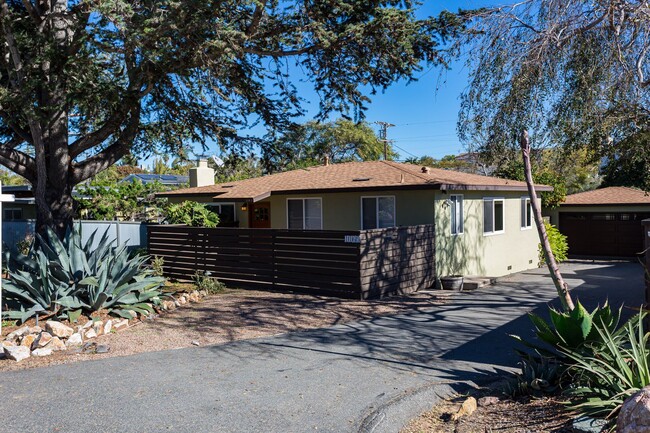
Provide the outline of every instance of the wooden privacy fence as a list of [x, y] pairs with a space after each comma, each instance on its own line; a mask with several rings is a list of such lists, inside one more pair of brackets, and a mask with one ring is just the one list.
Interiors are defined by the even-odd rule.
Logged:
[[190, 280], [196, 272], [207, 273], [234, 287], [295, 291], [349, 298], [363, 299], [408, 292], [430, 287], [435, 283], [433, 226], [428, 225], [361, 231], [307, 231], [266, 229], [215, 228], [211, 229], [172, 225], [148, 225], [148, 254], [164, 258], [164, 272], [167, 277], [183, 280]]

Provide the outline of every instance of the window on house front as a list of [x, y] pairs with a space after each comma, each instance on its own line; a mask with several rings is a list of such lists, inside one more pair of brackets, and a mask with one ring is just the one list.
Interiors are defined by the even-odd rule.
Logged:
[[218, 204], [209, 204], [210, 211], [211, 210], [219, 215], [219, 220], [220, 224], [228, 224], [236, 222], [236, 218], [235, 203], [220, 203]]
[[504, 233], [504, 199], [485, 198], [483, 202], [484, 210], [483, 222], [484, 224], [484, 234], [489, 234]]
[[463, 212], [463, 195], [451, 195], [450, 198], [451, 225], [451, 234], [463, 234], [463, 223], [464, 219]]
[[396, 225], [395, 210], [395, 197], [391, 196], [380, 196], [376, 197], [362, 197], [361, 209], [362, 217], [362, 229], [365, 230], [380, 228], [394, 227]]
[[521, 229], [527, 229], [532, 227], [532, 208], [530, 198], [522, 197], [521, 200]]
[[322, 200], [319, 198], [307, 198], [303, 199], [287, 199], [287, 226], [289, 229], [310, 230], [322, 230]]
[[23, 213], [21, 208], [7, 208], [3, 209], [3, 218], [6, 220], [18, 220], [23, 219]]

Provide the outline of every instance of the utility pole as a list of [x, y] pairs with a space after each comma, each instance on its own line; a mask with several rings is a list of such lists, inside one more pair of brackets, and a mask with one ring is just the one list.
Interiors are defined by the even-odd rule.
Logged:
[[384, 160], [388, 160], [387, 156], [388, 150], [387, 148], [388, 144], [391, 140], [387, 140], [387, 128], [392, 127], [396, 126], [395, 125], [388, 122], [378, 121], [374, 122], [374, 123], [379, 125], [380, 127], [380, 141], [382, 141], [384, 145]]

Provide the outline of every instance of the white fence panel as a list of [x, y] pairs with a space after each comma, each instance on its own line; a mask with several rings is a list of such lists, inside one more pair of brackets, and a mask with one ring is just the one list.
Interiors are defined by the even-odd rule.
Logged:
[[[115, 240], [117, 245], [124, 243], [133, 248], [145, 248], [147, 244], [147, 236], [146, 223], [127, 221], [105, 221], [83, 220], [74, 222], [82, 224], [82, 239], [85, 243], [93, 232], [97, 229], [97, 234], [93, 243], [93, 247], [97, 247], [100, 239], [104, 232], [108, 229], [110, 239]], [[4, 221], [2, 225], [2, 242], [10, 248], [14, 249], [18, 242], [22, 241], [26, 236], [34, 234], [35, 226], [35, 220], [17, 220], [13, 221]]]

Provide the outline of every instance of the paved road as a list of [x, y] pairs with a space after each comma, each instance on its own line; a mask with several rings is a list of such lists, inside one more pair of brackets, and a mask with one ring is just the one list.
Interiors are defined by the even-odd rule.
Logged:
[[[407, 314], [351, 323], [326, 329], [291, 333], [276, 337], [252, 340], [212, 347], [175, 350], [0, 374], [1, 432], [303, 432], [322, 431], [335, 432], [358, 431], [363, 426], [366, 431], [398, 431], [398, 426], [427, 406], [434, 385], [464, 381], [494, 379], [494, 372], [515, 363], [509, 333], [525, 334], [530, 327], [524, 313], [534, 310], [543, 312], [546, 304], [554, 298], [550, 279], [541, 271], [530, 271], [504, 279], [497, 286], [457, 297], [450, 304]], [[590, 305], [605, 297], [606, 290], [612, 302], [640, 303], [643, 291], [642, 270], [637, 264], [579, 262], [563, 266], [565, 275], [578, 296]], [[403, 398], [408, 399], [408, 404], [389, 405]]]

